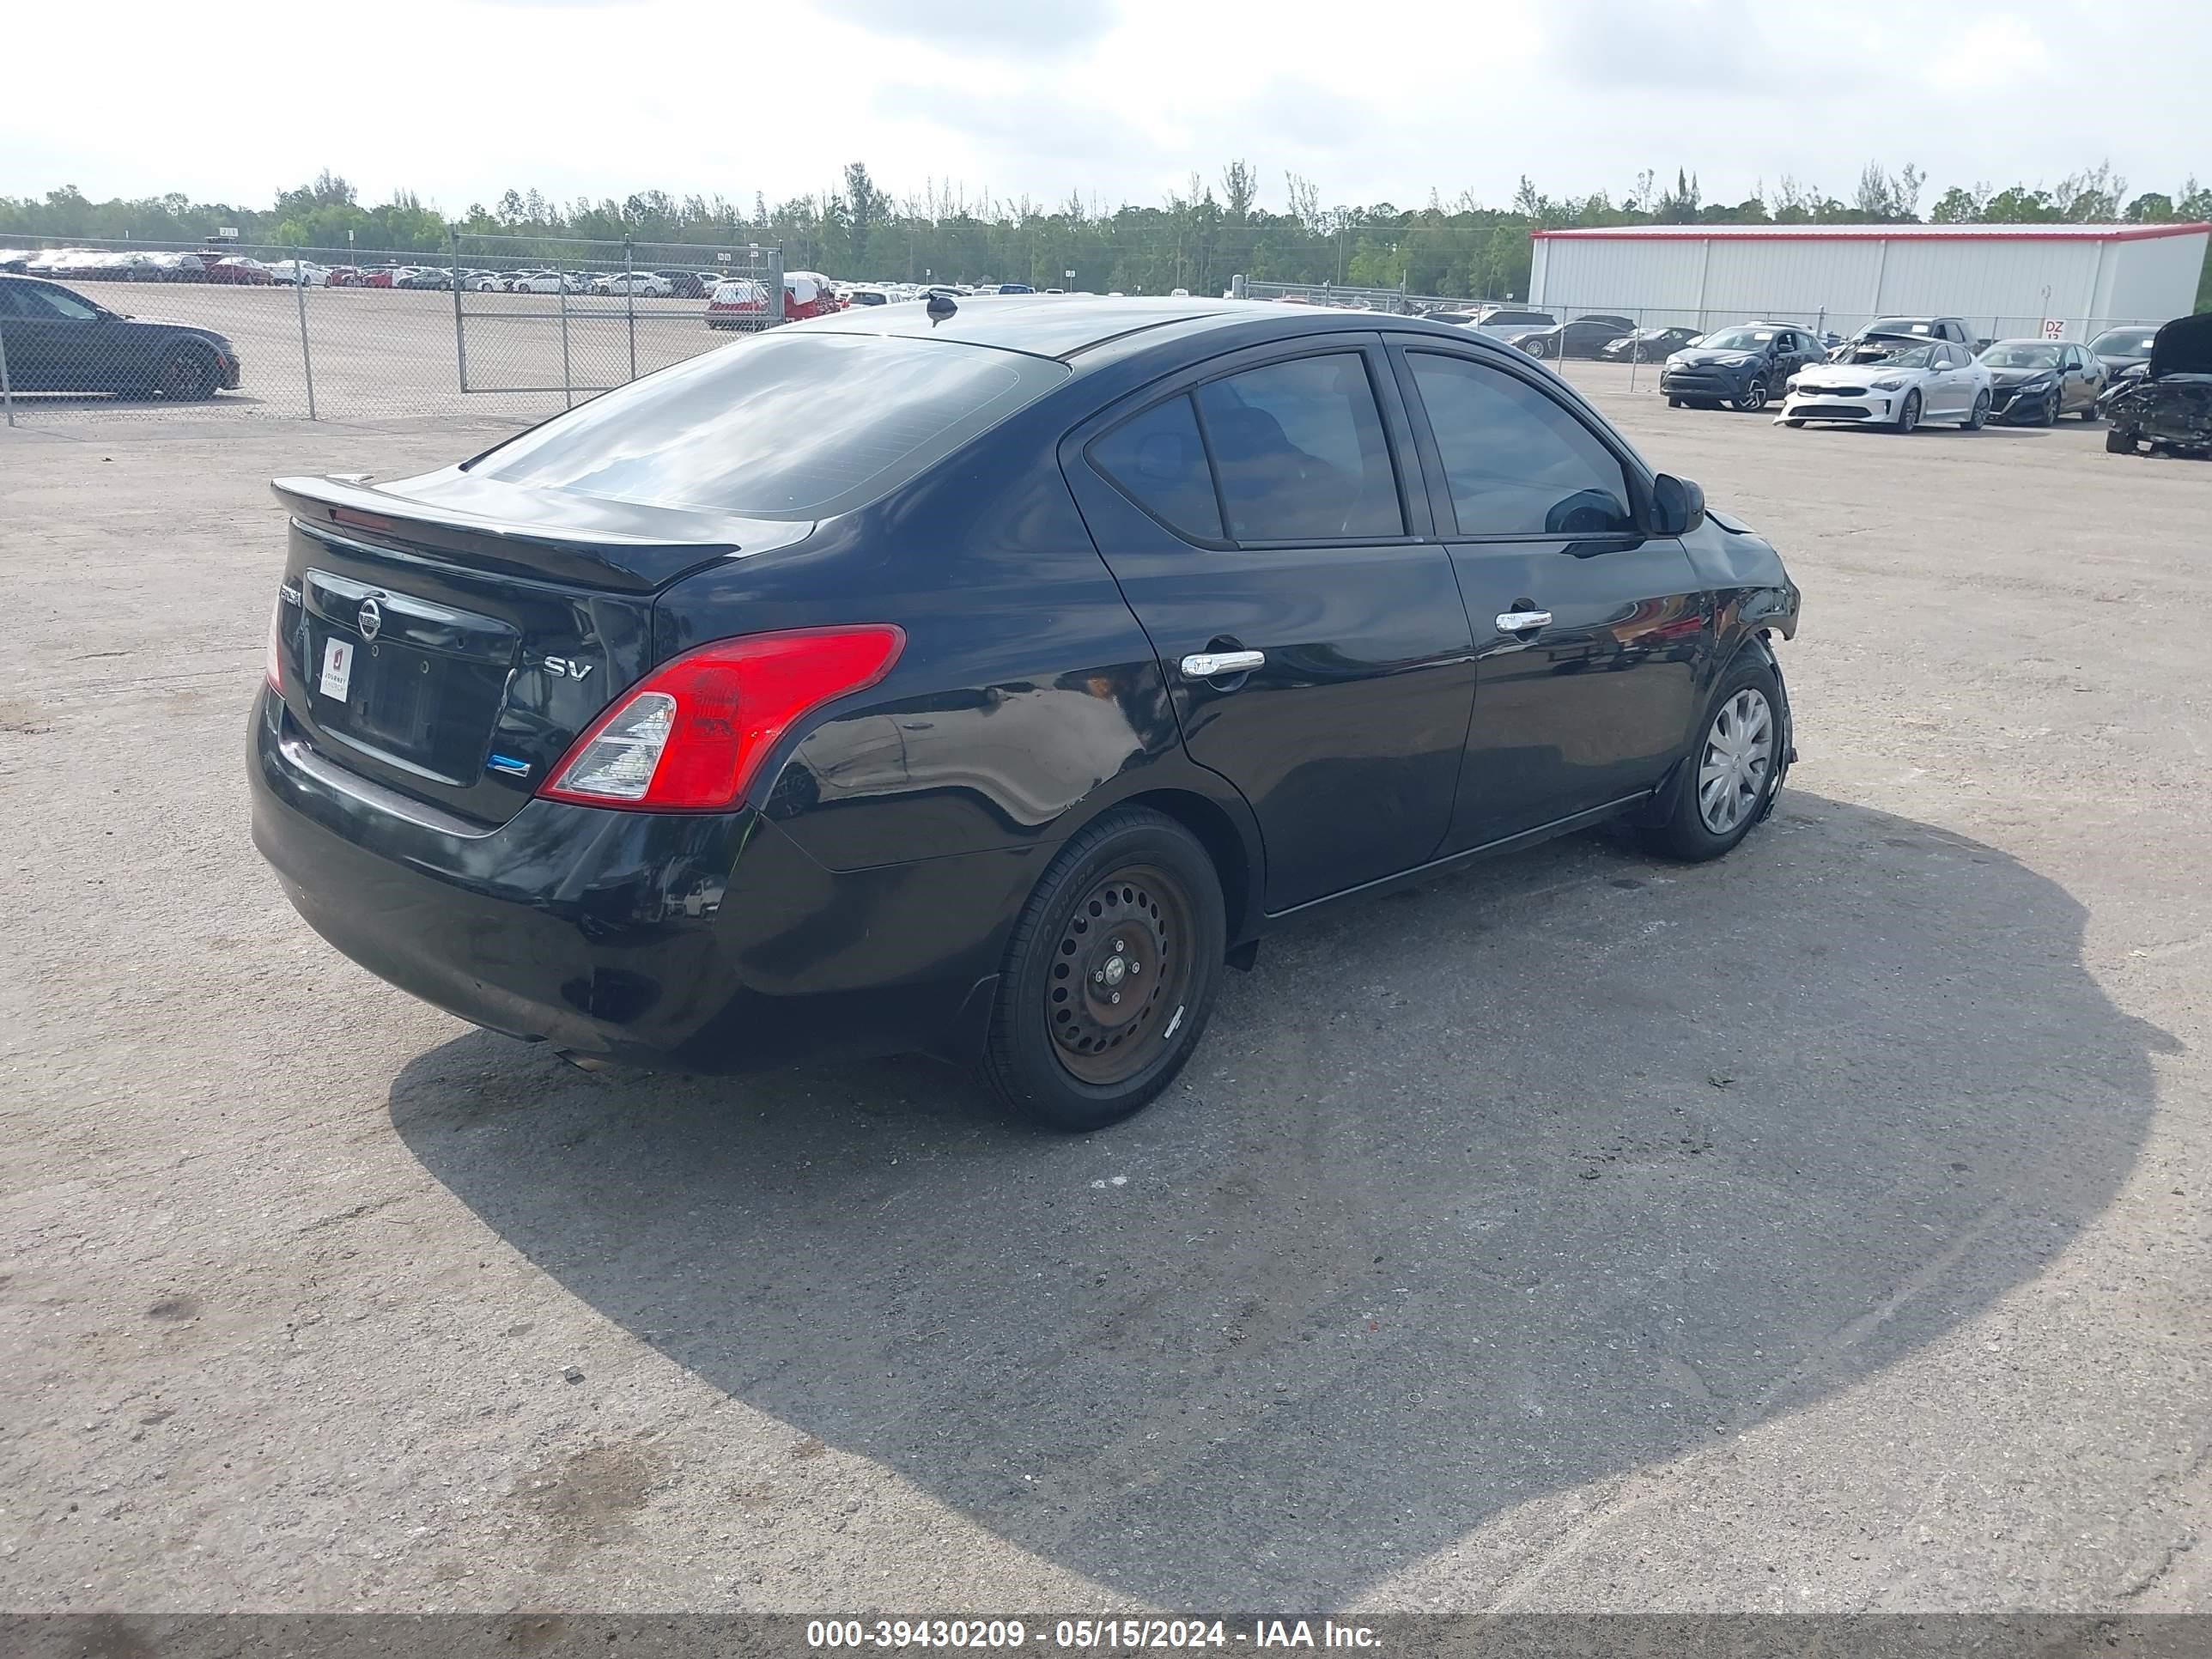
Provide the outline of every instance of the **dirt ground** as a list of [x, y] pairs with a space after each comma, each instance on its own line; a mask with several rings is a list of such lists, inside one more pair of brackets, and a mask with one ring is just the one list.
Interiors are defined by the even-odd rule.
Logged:
[[295, 919], [247, 841], [243, 736], [283, 544], [272, 474], [417, 469], [483, 447], [500, 423], [447, 416], [398, 426], [58, 422], [0, 435], [0, 1605], [62, 1609], [756, 1609], [2206, 1608], [2212, 1495], [2212, 466], [2106, 456], [2096, 429], [1799, 433], [1600, 385], [1599, 401], [1651, 456], [1773, 537], [1807, 595], [1789, 670], [1803, 757], [1774, 820], [1717, 866], [1662, 866], [1603, 834], [1578, 836], [1273, 939], [1222, 1007], [1182, 1086], [1129, 1126], [1069, 1140], [1001, 1123], [958, 1073], [917, 1061], [805, 1071], [738, 1084], [583, 1074], [412, 1002], [334, 954]]

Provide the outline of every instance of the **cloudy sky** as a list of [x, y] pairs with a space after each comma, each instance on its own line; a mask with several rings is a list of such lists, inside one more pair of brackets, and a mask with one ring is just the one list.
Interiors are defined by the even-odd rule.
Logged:
[[1863, 0], [1822, 5], [1738, 0], [1400, 0], [1396, 5], [1270, 0], [221, 0], [210, 7], [110, 0], [93, 10], [51, 3], [20, 8], [7, 26], [8, 95], [0, 100], [0, 194], [38, 193], [67, 182], [97, 198], [181, 191], [198, 199], [257, 203], [329, 166], [375, 199], [404, 186], [450, 213], [532, 185], [560, 199], [652, 189], [774, 198], [832, 187], [844, 162], [860, 158], [895, 194], [952, 179], [973, 195], [1148, 202], [1238, 155], [1259, 168], [1265, 205], [1281, 206], [1285, 169], [1313, 177], [1325, 203], [1425, 204], [1431, 191], [1504, 205], [1524, 172], [1550, 194], [1625, 193], [1639, 168], [1697, 170], [1707, 199], [1737, 199], [1787, 173], [1846, 198], [1863, 162], [1916, 163], [1932, 179], [1923, 208], [1946, 184], [2045, 179], [2107, 159], [2134, 190], [2176, 190], [2187, 173], [2212, 176], [2212, 4], [2182, 0]]

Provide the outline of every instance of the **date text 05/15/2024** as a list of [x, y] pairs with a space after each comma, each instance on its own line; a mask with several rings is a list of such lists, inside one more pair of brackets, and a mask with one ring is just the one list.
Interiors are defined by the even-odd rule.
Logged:
[[1381, 1644], [1370, 1626], [1303, 1619], [1266, 1619], [1233, 1624], [1225, 1619], [1127, 1617], [1026, 1620], [1014, 1618], [890, 1620], [834, 1619], [808, 1621], [806, 1644], [814, 1650], [865, 1649], [881, 1650], [902, 1649], [1013, 1650], [1034, 1644], [1061, 1650], [1101, 1652], [1243, 1648], [1257, 1650], [1323, 1649], [1374, 1650]]

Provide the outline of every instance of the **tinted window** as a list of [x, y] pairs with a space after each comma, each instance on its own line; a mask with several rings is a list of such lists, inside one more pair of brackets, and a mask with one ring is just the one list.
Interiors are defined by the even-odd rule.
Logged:
[[1549, 397], [1506, 373], [1459, 358], [1416, 351], [1408, 356], [1439, 449], [1462, 535], [1601, 533], [1633, 528], [1626, 478], [1620, 462], [1582, 421]]
[[1230, 537], [1239, 541], [1304, 541], [1401, 535], [1404, 523], [1392, 460], [1363, 356], [1346, 351], [1273, 364], [1205, 385], [1196, 394], [1220, 485]]
[[99, 315], [94, 307], [64, 290], [35, 283], [21, 286], [18, 289], [23, 314], [29, 318], [64, 318], [73, 320], [89, 320]]
[[726, 510], [769, 517], [815, 517], [849, 510], [878, 497], [1066, 379], [1066, 367], [1029, 356], [919, 338], [836, 334], [795, 329], [769, 333], [705, 354], [606, 392], [481, 457], [472, 468], [493, 480], [642, 503]]
[[1156, 406], [1121, 424], [1090, 447], [1091, 462], [1142, 506], [1183, 535], [1202, 541], [1222, 540], [1221, 521], [1212, 477], [1189, 398], [1185, 395]]

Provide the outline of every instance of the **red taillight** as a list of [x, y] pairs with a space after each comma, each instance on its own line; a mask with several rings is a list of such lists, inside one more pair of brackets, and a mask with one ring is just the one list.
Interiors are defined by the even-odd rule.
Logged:
[[793, 723], [822, 705], [878, 682], [894, 665], [905, 641], [902, 630], [890, 624], [804, 629], [723, 640], [673, 659], [635, 687], [576, 740], [539, 793], [544, 797], [586, 805], [671, 811], [726, 810], [743, 797], [765, 760]]

